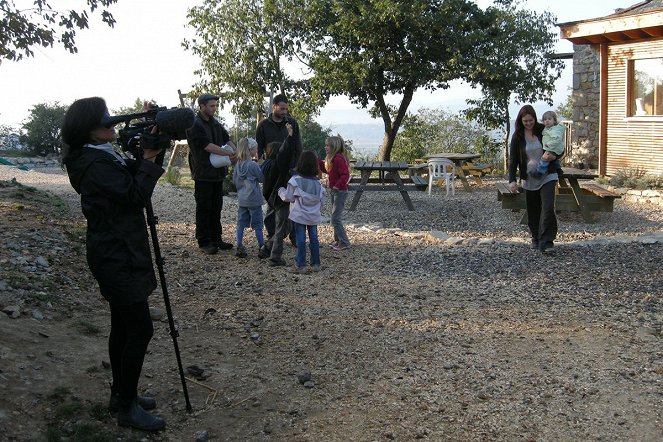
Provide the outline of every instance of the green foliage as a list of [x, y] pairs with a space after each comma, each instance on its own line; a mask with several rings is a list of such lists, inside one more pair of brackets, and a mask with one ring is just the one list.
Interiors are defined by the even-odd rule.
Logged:
[[[415, 90], [422, 88], [430, 90], [449, 87], [449, 81], [465, 77], [467, 53], [471, 52], [482, 32], [482, 12], [474, 2], [463, 0], [432, 1], [418, 0], [376, 0], [367, 2], [355, 0], [312, 0], [307, 16], [307, 45], [310, 49], [309, 63], [315, 72], [311, 87], [326, 99], [332, 95], [348, 95], [353, 102], [363, 107], [373, 107], [381, 117], [385, 128], [385, 139], [380, 154], [381, 159], [390, 160], [392, 146]], [[401, 95], [402, 99], [396, 107], [390, 107], [385, 100], [387, 94]]]
[[517, 103], [533, 102], [543, 100], [552, 105], [551, 97], [554, 90], [554, 83], [561, 75], [563, 61], [545, 56], [554, 52], [554, 46], [557, 38], [554, 32], [555, 16], [547, 12], [539, 13], [522, 9], [516, 9], [518, 1], [504, 0], [486, 9], [483, 21], [486, 38], [478, 40], [476, 49], [470, 53], [470, 69], [466, 80], [472, 85], [480, 87], [483, 95], [480, 99], [466, 100], [471, 107], [465, 111], [467, 117], [490, 129], [502, 127], [505, 131], [505, 147], [508, 142], [510, 127], [509, 105], [512, 99]]
[[123, 115], [128, 114], [141, 113], [145, 111], [143, 104], [146, 101], [154, 101], [152, 100], [142, 99], [137, 97], [134, 102], [131, 106], [121, 107], [110, 112], [114, 115]]
[[442, 152], [455, 152], [459, 153], [472, 152], [481, 152], [485, 161], [494, 162], [494, 144], [490, 144], [490, 138], [484, 129], [468, 121], [460, 115], [450, 113], [441, 109], [435, 109], [421, 108], [415, 115], [409, 114], [405, 117], [402, 130], [394, 145], [394, 160], [412, 162], [416, 159], [431, 153]]
[[324, 158], [326, 154], [324, 147], [326, 138], [332, 135], [332, 131], [330, 127], [324, 128], [318, 123], [314, 121], [307, 120], [307, 121], [300, 122], [300, 133], [304, 150], [309, 150], [314, 151], [319, 158]]
[[568, 120], [573, 120], [573, 116], [574, 98], [572, 93], [570, 93], [565, 101], [559, 105], [555, 111], [558, 115], [558, 119], [563, 120], [561, 119]]
[[658, 176], [646, 173], [646, 171], [639, 167], [633, 168], [623, 168], [618, 170], [607, 182], [609, 184], [616, 187], [622, 187], [642, 190], [649, 189], [663, 189], [663, 176]]
[[33, 154], [44, 156], [50, 154], [59, 154], [61, 147], [61, 141], [59, 138], [59, 132], [67, 107], [56, 102], [55, 104], [42, 103], [35, 105], [30, 109], [28, 120], [22, 125], [25, 135], [21, 137], [21, 141], [27, 145]]
[[175, 186], [179, 186], [182, 180], [182, 176], [179, 168], [173, 167], [168, 167], [160, 179], [165, 181]]
[[96, 335], [100, 333], [100, 328], [95, 324], [89, 321], [81, 319], [77, 321], [77, 322], [73, 324], [74, 328], [82, 334], [87, 335]]
[[88, 28], [88, 20], [89, 14], [93, 13], [101, 6], [101, 15], [103, 22], [113, 27], [115, 20], [107, 8], [118, 0], [87, 0], [87, 7], [78, 10], [68, 9], [60, 10], [52, 8], [59, 2], [47, 2], [43, 0], [34, 0], [32, 8], [25, 8], [21, 1], [17, 7], [13, 0], [0, 0], [0, 53], [0, 65], [3, 60], [13, 60], [17, 61], [23, 58], [33, 56], [33, 46], [52, 47], [54, 43], [62, 44], [70, 53], [77, 53], [75, 39], [77, 30]]
[[194, 87], [193, 95], [203, 91], [218, 93], [222, 104], [231, 102], [233, 113], [248, 119], [262, 112], [265, 92], [273, 91], [286, 93], [295, 106], [291, 114], [300, 120], [312, 112], [322, 103], [311, 100], [307, 93], [307, 80], [298, 80], [286, 73], [284, 64], [293, 60], [301, 50], [302, 43], [292, 30], [297, 27], [297, 21], [302, 9], [301, 3], [294, 0], [208, 0], [203, 5], [190, 8], [187, 15], [188, 25], [196, 29], [196, 37], [183, 43], [183, 47], [201, 58], [200, 68], [193, 72], [202, 79]]

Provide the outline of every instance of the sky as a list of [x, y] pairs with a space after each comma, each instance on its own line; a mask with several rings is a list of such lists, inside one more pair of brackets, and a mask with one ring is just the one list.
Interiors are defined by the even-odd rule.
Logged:
[[[39, 103], [58, 103], [68, 105], [76, 99], [91, 96], [103, 96], [111, 110], [132, 105], [136, 98], [154, 99], [161, 106], [173, 107], [179, 104], [178, 89], [186, 93], [197, 80], [193, 72], [198, 66], [198, 59], [180, 46], [184, 39], [194, 37], [194, 31], [186, 26], [186, 10], [202, 1], [160, 0], [120, 0], [110, 8], [117, 22], [113, 29], [102, 23], [97, 13], [92, 19], [90, 29], [79, 31], [76, 40], [78, 54], [71, 54], [59, 47], [35, 48], [35, 56], [17, 62], [3, 61], [0, 65], [0, 123], [18, 127], [25, 121], [32, 106]], [[616, 8], [631, 6], [638, 0], [611, 0], [591, 1], [565, 0], [528, 0], [523, 2], [526, 8], [540, 11], [547, 10], [556, 15], [558, 23], [600, 17], [613, 13]], [[453, 83], [449, 90], [433, 92], [421, 91], [416, 93], [409, 110], [413, 112], [422, 107], [436, 108], [441, 107], [451, 111], [462, 109], [466, 99], [481, 96], [463, 83]], [[333, 97], [316, 120], [325, 127], [354, 123], [380, 123], [364, 110], [358, 109], [345, 97]], [[571, 60], [556, 84], [555, 107], [567, 98], [572, 82]], [[557, 45], [557, 52], [572, 52], [572, 44], [561, 40]], [[70, 2], [54, 0], [50, 2], [54, 8], [63, 7]], [[226, 120], [234, 118], [225, 109], [221, 114]], [[399, 97], [392, 97], [389, 101], [395, 104], [399, 102]], [[480, 6], [485, 6], [489, 0], [479, 0]], [[16, 0], [17, 4], [30, 2], [26, 0]]]

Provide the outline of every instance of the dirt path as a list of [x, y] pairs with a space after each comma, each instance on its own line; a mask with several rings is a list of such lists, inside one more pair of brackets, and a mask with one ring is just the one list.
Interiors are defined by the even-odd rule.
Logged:
[[[16, 320], [0, 314], [0, 434], [6, 440], [37, 440], [59, 435], [74, 440], [118, 440], [191, 440], [205, 430], [210, 440], [544, 440], [627, 440], [660, 441], [663, 437], [662, 244], [633, 242], [575, 246], [573, 239], [600, 236], [616, 221], [607, 216], [602, 227], [583, 227], [573, 218], [560, 220], [564, 229], [556, 255], [549, 257], [530, 251], [524, 243], [452, 246], [359, 226], [373, 216], [370, 198], [363, 202], [365, 209], [350, 215], [356, 227], [348, 229], [354, 248], [342, 254], [322, 249], [323, 272], [296, 276], [283, 269], [270, 269], [256, 257], [253, 243], [248, 240], [250, 259], [239, 261], [230, 252], [204, 257], [192, 245], [191, 192], [159, 186], [155, 201], [171, 299], [180, 332], [179, 344], [185, 366], [196, 365], [205, 371], [197, 383], [188, 383], [194, 413], [186, 414], [167, 323], [157, 320], [140, 387], [159, 398], [159, 412], [168, 422], [167, 430], [154, 436], [117, 427], [104, 408], [110, 371], [104, 366], [109, 315], [86, 268], [80, 217], [68, 218], [55, 199], [14, 186], [0, 187], [0, 224], [2, 228], [0, 307], [17, 305], [21, 314]], [[642, 225], [622, 233], [636, 235], [662, 229], [657, 209], [625, 205], [614, 217], [638, 216]], [[429, 224], [427, 209], [409, 214], [396, 198], [381, 220], [386, 227], [404, 215], [422, 226]], [[508, 231], [518, 215], [507, 213], [493, 222]], [[434, 220], [460, 232], [462, 220]], [[327, 225], [320, 227], [322, 243], [330, 243], [331, 231]], [[475, 226], [473, 236], [484, 237], [492, 227]], [[479, 188], [476, 198], [494, 198], [493, 191]], [[231, 231], [233, 208], [226, 208], [226, 229]], [[154, 293], [151, 304], [163, 310], [160, 292]], [[506, 238], [522, 235], [521, 229], [499, 234]], [[303, 385], [309, 372], [312, 388]]]

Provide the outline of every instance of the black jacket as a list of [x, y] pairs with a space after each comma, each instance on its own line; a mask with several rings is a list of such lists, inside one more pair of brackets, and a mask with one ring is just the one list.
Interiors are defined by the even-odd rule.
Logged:
[[225, 128], [213, 117], [207, 122], [200, 116], [200, 112], [198, 112], [195, 119], [193, 127], [187, 131], [187, 141], [189, 148], [189, 154], [188, 159], [191, 172], [191, 176], [193, 180], [217, 182], [222, 181], [227, 173], [228, 167], [217, 168], [213, 167], [210, 161], [210, 153], [204, 150], [207, 145], [211, 143], [222, 146], [228, 142], [230, 137]]
[[278, 207], [289, 204], [278, 197], [278, 189], [281, 187], [286, 187], [291, 175], [291, 166], [296, 153], [294, 140], [289, 136], [283, 144], [269, 168], [263, 184], [263, 195], [269, 206], [274, 207]]
[[148, 161], [135, 162], [128, 160], [128, 166], [123, 165], [109, 153], [92, 148], [83, 148], [81, 156], [67, 163], [66, 167], [72, 187], [81, 195], [82, 211], [87, 220], [87, 231], [86, 240], [88, 265], [99, 285], [102, 296], [111, 303], [119, 305], [128, 305], [145, 300], [157, 286], [151, 255], [144, 212], [146, 204], [152, 194], [157, 181], [163, 172], [162, 168]]
[[[258, 154], [261, 159], [267, 145], [272, 142], [277, 142], [282, 143], [288, 136], [288, 132], [286, 126], [287, 122], [293, 125], [293, 137], [294, 147], [296, 154], [292, 162], [296, 162], [303, 149], [299, 127], [296, 120], [288, 116], [280, 122], [275, 122], [270, 114], [267, 118], [263, 119], [258, 125], [256, 129], [256, 140], [258, 144]], [[292, 168], [296, 164], [292, 164]]]

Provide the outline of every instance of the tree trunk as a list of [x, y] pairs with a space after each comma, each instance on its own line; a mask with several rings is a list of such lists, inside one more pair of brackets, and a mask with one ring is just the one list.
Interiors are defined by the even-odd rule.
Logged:
[[390, 161], [391, 152], [395, 139], [396, 134], [398, 129], [397, 128], [395, 132], [392, 127], [385, 126], [385, 132], [383, 138], [383, 140], [378, 157], [380, 161]]
[[412, 99], [415, 88], [414, 84], [409, 84], [404, 88], [403, 97], [396, 115], [392, 123], [389, 108], [384, 101], [384, 97], [380, 95], [376, 100], [384, 123], [385, 131], [382, 145], [380, 149], [379, 158], [380, 161], [390, 161], [391, 153], [394, 144], [395, 138]]

